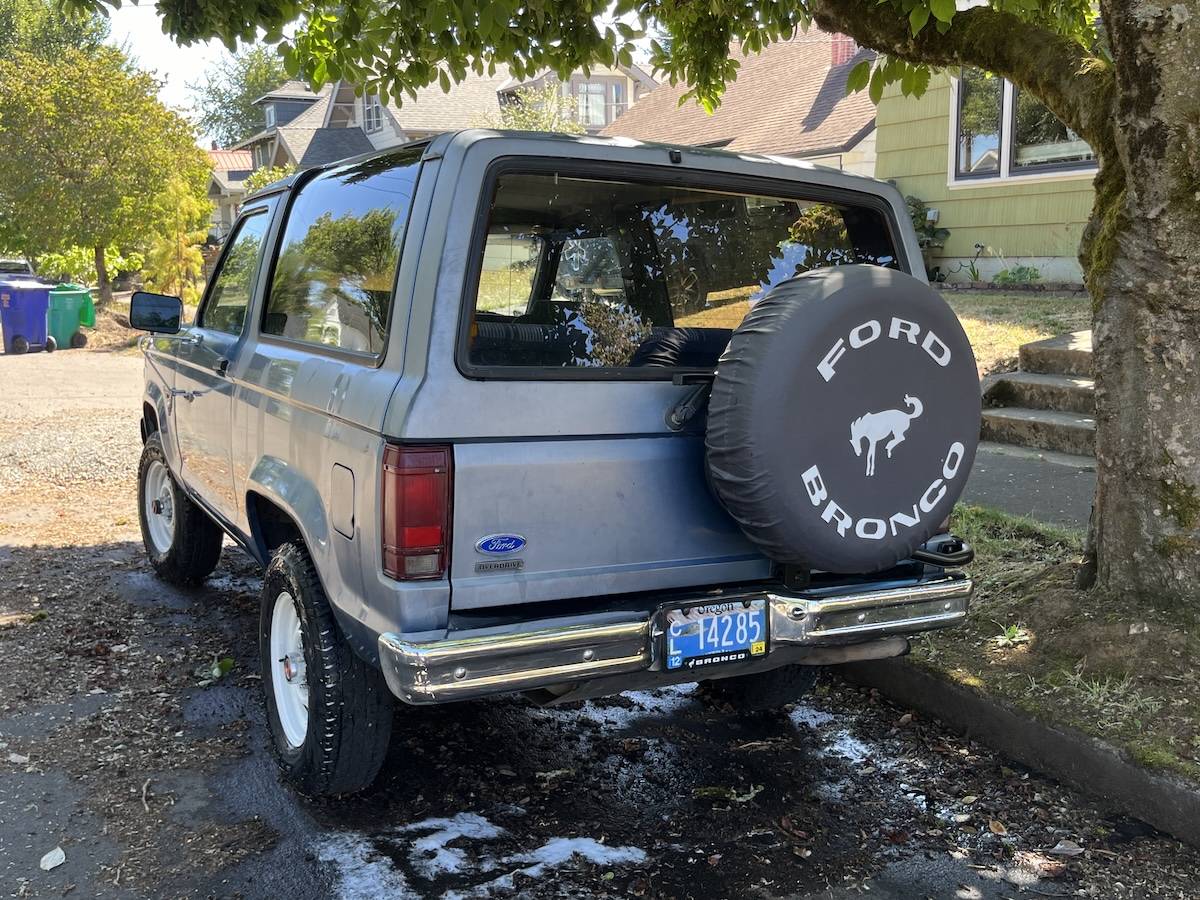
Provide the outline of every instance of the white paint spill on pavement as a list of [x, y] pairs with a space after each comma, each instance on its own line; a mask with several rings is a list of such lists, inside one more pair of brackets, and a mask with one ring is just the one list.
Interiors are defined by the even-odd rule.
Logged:
[[[445, 892], [444, 898], [488, 897], [500, 892], [513, 890], [518, 874], [534, 879], [546, 878], [556, 869], [578, 861], [609, 867], [643, 863], [647, 857], [642, 849], [630, 846], [611, 847], [589, 837], [553, 837], [534, 850], [500, 856], [481, 845], [504, 838], [508, 832], [477, 813], [463, 812], [449, 818], [433, 818], [395, 828], [375, 836], [352, 832], [326, 837], [314, 845], [318, 860], [333, 865], [336, 878], [335, 895], [341, 900], [374, 900], [383, 896], [397, 900], [427, 896], [428, 892], [414, 887], [392, 860], [402, 853], [416, 879], [432, 881], [447, 876], [468, 880], [473, 876], [488, 876], [482, 883]], [[381, 846], [396, 849], [399, 853], [381, 853]], [[491, 877], [497, 870], [507, 870], [502, 876]]]
[[832, 721], [836, 718], [831, 714], [813, 707], [804, 703], [796, 703], [788, 716], [795, 726], [805, 725], [816, 730]]
[[502, 862], [505, 866], [518, 865], [520, 868], [464, 892], [452, 891], [443, 895], [443, 900], [460, 900], [467, 897], [486, 897], [500, 891], [512, 891], [516, 888], [515, 879], [518, 874], [535, 879], [543, 878], [550, 871], [563, 866], [577, 858], [595, 865], [612, 867], [630, 864], [639, 864], [646, 860], [646, 853], [639, 848], [628, 846], [610, 847], [590, 838], [572, 838], [553, 838], [534, 851], [514, 854], [504, 858]]
[[406, 879], [394, 866], [392, 861], [379, 853], [371, 839], [359, 833], [345, 833], [324, 838], [315, 847], [318, 860], [334, 865], [337, 882], [335, 892], [339, 900], [374, 900], [384, 896], [401, 900], [419, 895], [409, 889]]
[[628, 727], [640, 719], [669, 715], [693, 703], [697, 684], [681, 684], [668, 686], [652, 691], [631, 691], [618, 695], [634, 705], [617, 705], [611, 702], [585, 701], [580, 709], [568, 709], [552, 708], [542, 711], [552, 715], [589, 720], [604, 727], [620, 730]]
[[484, 841], [496, 839], [505, 833], [504, 829], [494, 825], [485, 818], [475, 813], [460, 813], [451, 818], [434, 818], [403, 826], [395, 831], [400, 834], [429, 833], [414, 840], [409, 851], [409, 860], [415, 873], [431, 879], [441, 874], [461, 872], [466, 866], [467, 857], [464, 850], [447, 845], [460, 838]]

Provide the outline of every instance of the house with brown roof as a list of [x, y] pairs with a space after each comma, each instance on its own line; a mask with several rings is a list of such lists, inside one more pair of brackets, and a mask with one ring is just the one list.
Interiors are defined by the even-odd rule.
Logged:
[[858, 48], [852, 38], [813, 30], [773, 44], [758, 54], [743, 55], [733, 50], [741, 66], [736, 81], [728, 86], [719, 108], [710, 116], [694, 101], [678, 104], [688, 85], [663, 83], [619, 119], [599, 132], [604, 135], [802, 158], [816, 163], [873, 176], [875, 155], [875, 107], [865, 92], [846, 95], [846, 80], [851, 69], [861, 60], [874, 58], [873, 51]]
[[210, 233], [218, 240], [223, 239], [230, 230], [245, 192], [245, 180], [253, 169], [252, 154], [247, 150], [235, 150], [219, 149], [215, 147], [208, 152], [212, 166], [208, 188], [208, 196], [214, 205], [210, 229]]

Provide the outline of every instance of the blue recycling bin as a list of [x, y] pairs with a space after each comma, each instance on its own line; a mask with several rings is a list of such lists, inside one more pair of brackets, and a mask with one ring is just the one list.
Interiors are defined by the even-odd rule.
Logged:
[[51, 286], [27, 279], [0, 280], [0, 326], [3, 332], [4, 350], [6, 354], [21, 354], [33, 350], [43, 349], [49, 351], [56, 349], [56, 343], [48, 334], [47, 324], [50, 290]]

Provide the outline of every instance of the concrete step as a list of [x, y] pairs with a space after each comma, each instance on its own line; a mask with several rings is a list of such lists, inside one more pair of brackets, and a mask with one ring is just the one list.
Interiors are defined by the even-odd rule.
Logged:
[[1094, 380], [1085, 377], [1065, 375], [1052, 375], [1028, 372], [1012, 372], [996, 376], [983, 395], [984, 406], [997, 407], [1018, 407], [1095, 415]]
[[1093, 455], [1094, 449], [1095, 419], [1089, 416], [1049, 410], [1014, 407], [1010, 408], [987, 409], [983, 410], [981, 436], [983, 440], [1079, 455]]
[[1023, 345], [1019, 348], [1019, 367], [1023, 372], [1090, 377], [1091, 373], [1092, 332], [1088, 330], [1070, 333]]

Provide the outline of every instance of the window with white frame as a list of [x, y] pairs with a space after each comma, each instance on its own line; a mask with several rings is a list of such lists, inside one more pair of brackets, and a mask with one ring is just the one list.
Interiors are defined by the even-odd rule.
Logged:
[[581, 82], [577, 88], [578, 117], [581, 123], [586, 126], [602, 126], [606, 124], [606, 84], [602, 82]]
[[267, 128], [275, 127], [276, 123], [276, 112], [274, 104], [267, 104], [264, 108], [264, 112], [265, 124]]
[[964, 68], [955, 82], [952, 97], [951, 181], [961, 183], [1039, 176], [1068, 175], [1096, 170], [1095, 153], [1084, 140], [1061, 121], [1036, 98], [1005, 80], [978, 70]]
[[369, 94], [364, 97], [363, 104], [363, 127], [368, 134], [380, 131], [383, 125], [382, 105], [378, 96], [373, 94]]

